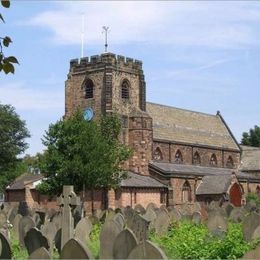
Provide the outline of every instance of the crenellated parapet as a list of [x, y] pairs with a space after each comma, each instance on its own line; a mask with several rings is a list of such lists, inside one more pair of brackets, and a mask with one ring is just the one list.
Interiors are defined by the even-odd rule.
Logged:
[[116, 69], [122, 69], [139, 71], [142, 70], [142, 61], [123, 56], [119, 55], [116, 55], [112, 53], [102, 53], [104, 54], [91, 56], [78, 59], [72, 59], [70, 62], [70, 70], [71, 72], [75, 72], [85, 70], [89, 68], [90, 69], [94, 69], [104, 68], [104, 66], [111, 66], [115, 68]]

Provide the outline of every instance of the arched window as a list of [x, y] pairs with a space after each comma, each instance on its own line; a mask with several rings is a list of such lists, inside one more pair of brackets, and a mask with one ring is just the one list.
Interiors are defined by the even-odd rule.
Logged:
[[128, 100], [129, 98], [129, 84], [127, 80], [124, 80], [121, 87], [121, 98], [125, 100]]
[[154, 160], [159, 161], [163, 159], [162, 153], [159, 147], [157, 147], [154, 152], [153, 156]]
[[192, 192], [191, 191], [191, 187], [188, 181], [186, 180], [183, 185], [182, 188], [182, 201], [183, 203], [187, 202], [191, 202], [192, 200], [192, 195], [191, 197]]
[[216, 166], [217, 164], [217, 158], [215, 154], [212, 154], [212, 155], [210, 159], [210, 165], [212, 166]]
[[181, 154], [180, 150], [176, 150], [178, 151], [176, 152], [174, 162], [177, 163], [182, 163], [183, 161], [182, 152]]
[[226, 167], [231, 168], [235, 167], [234, 166], [233, 158], [230, 156], [229, 156], [226, 163]]
[[256, 194], [260, 194], [260, 186], [258, 185], [257, 184], [256, 190]]
[[87, 79], [85, 83], [85, 98], [88, 99], [92, 98], [94, 97], [93, 93], [94, 95], [93, 91], [94, 93], [93, 89], [94, 91], [94, 85], [92, 80], [88, 79]]
[[201, 161], [199, 153], [197, 151], [194, 153], [193, 160], [193, 164], [198, 165], [202, 164], [201, 163]]

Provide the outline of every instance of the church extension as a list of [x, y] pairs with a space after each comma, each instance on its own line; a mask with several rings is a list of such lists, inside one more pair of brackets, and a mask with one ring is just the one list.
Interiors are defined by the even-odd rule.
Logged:
[[[128, 178], [122, 181], [119, 190], [112, 190], [105, 194], [103, 190], [96, 191], [95, 194], [86, 193], [85, 206], [87, 211], [94, 208], [113, 208], [129, 205], [133, 207], [138, 203], [145, 207], [150, 201], [158, 205], [174, 206], [186, 203], [193, 204], [197, 201], [207, 203], [213, 200], [220, 202], [229, 201], [236, 206], [240, 206], [248, 192], [260, 192], [260, 149], [240, 146], [220, 113], [213, 115], [152, 103], [146, 101], [146, 84], [141, 61], [109, 53], [99, 55], [88, 58], [75, 59], [70, 61], [70, 68], [65, 86], [65, 116], [70, 116], [77, 108], [94, 111], [94, 118], [105, 113], [117, 113], [122, 119], [122, 126], [121, 141], [132, 148], [134, 152], [132, 158], [125, 164], [128, 171]], [[9, 201], [15, 200], [15, 193], [17, 186], [24, 190], [24, 200], [28, 200], [30, 205], [44, 207], [48, 204], [40, 194], [36, 196], [35, 183], [38, 183], [41, 176], [33, 176], [31, 181], [23, 182], [20, 177], [20, 186], [15, 182], [7, 188], [7, 197]], [[26, 174], [24, 178], [30, 178]]]

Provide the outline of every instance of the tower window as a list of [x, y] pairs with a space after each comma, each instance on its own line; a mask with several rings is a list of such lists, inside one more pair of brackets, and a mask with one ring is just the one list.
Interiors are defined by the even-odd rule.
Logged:
[[93, 94], [94, 90], [93, 92], [94, 88], [93, 81], [89, 79], [88, 79], [85, 84], [85, 98], [88, 99], [93, 98], [94, 94], [93, 96], [94, 92]]
[[211, 158], [210, 159], [210, 165], [213, 166], [217, 166], [217, 158], [215, 154], [212, 154]]
[[182, 154], [179, 149], [178, 151], [177, 149], [176, 155], [175, 153], [175, 158], [174, 162], [177, 163], [181, 163], [179, 164], [183, 163], [183, 159]]
[[162, 153], [159, 147], [157, 147], [154, 152], [153, 158], [155, 159], [153, 160], [159, 161], [163, 159]]
[[193, 160], [193, 164], [196, 165], [200, 165], [201, 163], [201, 161], [199, 153], [197, 151], [194, 153]]
[[129, 83], [125, 80], [124, 80], [121, 87], [121, 95], [122, 99], [127, 100], [129, 99]]

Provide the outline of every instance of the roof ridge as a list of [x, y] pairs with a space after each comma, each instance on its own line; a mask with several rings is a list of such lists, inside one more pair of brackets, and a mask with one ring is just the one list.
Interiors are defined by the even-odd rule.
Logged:
[[216, 117], [214, 118], [218, 117], [214, 114], [211, 114], [203, 112], [193, 110], [182, 108], [175, 107], [173, 106], [160, 104], [152, 102], [145, 102], [148, 104], [155, 105], [163, 107], [172, 108], [184, 111], [189, 112], [200, 114], [212, 117]]

